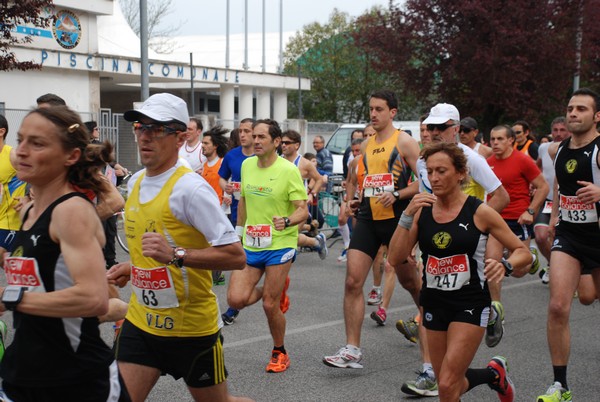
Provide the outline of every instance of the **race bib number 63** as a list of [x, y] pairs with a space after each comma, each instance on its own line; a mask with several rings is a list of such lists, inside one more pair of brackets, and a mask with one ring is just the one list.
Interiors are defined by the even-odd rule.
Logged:
[[132, 266], [131, 273], [131, 281], [132, 289], [136, 296], [139, 304], [151, 308], [158, 309], [178, 307], [179, 305], [170, 271], [167, 267], [161, 267], [146, 269]]

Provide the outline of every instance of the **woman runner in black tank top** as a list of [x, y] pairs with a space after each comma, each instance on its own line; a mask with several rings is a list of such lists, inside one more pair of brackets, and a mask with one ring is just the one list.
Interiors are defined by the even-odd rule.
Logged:
[[113, 353], [100, 337], [97, 317], [108, 312], [108, 289], [102, 247], [105, 241], [102, 227], [93, 204], [74, 188], [98, 193], [103, 185], [92, 172], [107, 163], [100, 156], [105, 145], [88, 145], [88, 133], [77, 114], [66, 107], [36, 109], [25, 117], [18, 133], [17, 162], [17, 176], [31, 185], [34, 201], [24, 208], [23, 223], [9, 256], [3, 260], [8, 286], [3, 291], [0, 312], [12, 309], [14, 329], [13, 343], [8, 346], [0, 368], [4, 391], [12, 401], [44, 401], [67, 400], [90, 401], [125, 401], [129, 399], [120, 379]]
[[461, 185], [467, 177], [467, 161], [463, 152], [456, 144], [436, 143], [424, 149], [421, 154], [426, 162], [428, 178], [434, 194], [422, 193], [415, 196], [404, 212], [390, 244], [388, 261], [395, 267], [407, 259], [413, 247], [418, 243], [422, 253], [424, 268], [420, 301], [421, 305], [422, 322], [426, 330], [426, 339], [434, 371], [438, 380], [440, 401], [458, 401], [461, 395], [477, 385], [487, 384], [497, 392], [501, 401], [512, 402], [514, 398], [514, 387], [507, 373], [506, 360], [500, 356], [493, 357], [485, 369], [468, 369], [482, 339], [487, 325], [491, 301], [486, 281], [500, 282], [507, 271], [503, 263], [491, 259], [483, 260], [488, 233], [493, 236], [512, 252], [508, 264], [522, 270], [531, 260], [531, 254], [511, 231], [498, 213], [486, 205], [462, 192]]

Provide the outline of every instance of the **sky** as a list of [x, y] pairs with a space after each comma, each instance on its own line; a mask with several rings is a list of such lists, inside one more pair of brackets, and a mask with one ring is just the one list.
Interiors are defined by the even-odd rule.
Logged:
[[[173, 0], [173, 12], [164, 17], [164, 23], [168, 26], [180, 26], [174, 36], [197, 35], [226, 35], [226, 8], [227, 0]], [[346, 12], [352, 16], [359, 16], [372, 7], [378, 5], [387, 8], [390, 0], [283, 0], [283, 32], [301, 30], [303, 26], [313, 22], [326, 23], [334, 8]], [[230, 34], [244, 33], [244, 3], [248, 1], [248, 8], [249, 32], [262, 32], [262, 6], [263, 0], [230, 0]], [[264, 0], [266, 8], [266, 32], [279, 32], [280, 0]]]

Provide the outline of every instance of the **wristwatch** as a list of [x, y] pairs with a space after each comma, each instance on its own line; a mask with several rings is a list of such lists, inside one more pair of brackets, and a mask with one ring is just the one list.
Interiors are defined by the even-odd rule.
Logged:
[[184, 259], [187, 255], [187, 250], [181, 247], [176, 247], [173, 249], [174, 253], [174, 254], [173, 258], [169, 264], [174, 264], [180, 268], [182, 268], [183, 267]]
[[503, 265], [505, 269], [505, 277], [508, 277], [512, 275], [513, 271], [513, 267], [511, 263], [509, 262], [504, 258], [502, 258], [501, 262]]
[[394, 191], [392, 194], [396, 199], [399, 199], [400, 195], [398, 191]]
[[7, 310], [14, 311], [18, 305], [22, 300], [24, 294], [27, 289], [26, 287], [10, 285], [6, 287], [2, 295], [1, 300]]
[[529, 208], [525, 211], [527, 212], [531, 215], [534, 216], [535, 214], [535, 210], [531, 208]]
[[284, 228], [286, 228], [290, 226], [291, 224], [291, 222], [289, 218], [288, 217], [284, 217], [283, 219], [284, 221]]

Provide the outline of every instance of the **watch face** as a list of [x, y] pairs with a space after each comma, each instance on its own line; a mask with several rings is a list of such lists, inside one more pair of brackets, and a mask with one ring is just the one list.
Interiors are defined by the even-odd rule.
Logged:
[[175, 251], [175, 255], [179, 258], [181, 258], [185, 257], [186, 253], [186, 250], [184, 249], [178, 249]]
[[21, 293], [21, 287], [10, 286], [6, 287], [2, 296], [2, 301], [5, 302], [14, 302], [18, 301], [20, 293]]

